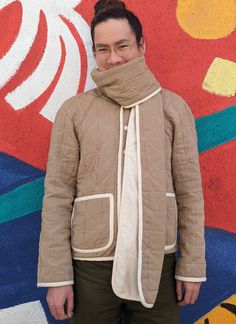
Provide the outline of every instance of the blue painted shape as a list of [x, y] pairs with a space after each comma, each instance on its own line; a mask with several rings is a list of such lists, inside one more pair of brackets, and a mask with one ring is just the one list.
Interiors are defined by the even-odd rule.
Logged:
[[[0, 273], [0, 309], [35, 300], [40, 300], [42, 304], [49, 323], [53, 324], [57, 323], [50, 314], [45, 299], [46, 289], [36, 287], [36, 279], [38, 252], [38, 245], [41, 219], [40, 212], [37, 212], [4, 224], [0, 225], [0, 233], [1, 241], [0, 258], [1, 262]], [[236, 248], [236, 234], [231, 233], [221, 230], [210, 228], [206, 228], [207, 264], [207, 275], [208, 281], [203, 284], [200, 295], [196, 305], [183, 307], [181, 317], [181, 324], [191, 324], [213, 308], [223, 300], [236, 292], [235, 281], [236, 283], [236, 261], [234, 256]], [[61, 324], [67, 322], [57, 322]]]
[[42, 202], [44, 191], [44, 178], [40, 178], [33, 181], [27, 183], [15, 189], [10, 192], [0, 196], [0, 203], [1, 209], [0, 220], [0, 224], [20, 217], [27, 215], [27, 214], [41, 210], [42, 206]]
[[230, 141], [236, 138], [236, 104], [222, 111], [203, 117], [196, 119], [196, 127], [198, 138], [198, 149], [200, 153], [212, 148]]
[[236, 234], [219, 229], [209, 228], [205, 228], [206, 248], [207, 272], [207, 281], [202, 284], [199, 297], [195, 305], [183, 306], [181, 314], [181, 324], [191, 324], [193, 323], [211, 310], [222, 301], [236, 293], [236, 260], [235, 256], [236, 246]]
[[0, 235], [1, 239], [0, 258], [1, 262], [0, 271], [0, 309], [5, 308], [32, 301], [39, 300], [42, 304], [49, 323], [51, 324], [58, 323], [65, 324], [67, 321], [57, 321], [51, 316], [45, 300], [46, 292], [46, 288], [37, 288], [36, 284], [37, 280], [37, 268], [38, 252], [39, 238], [41, 219], [41, 212], [37, 212], [1, 225], [0, 226]]
[[23, 184], [36, 179], [44, 176], [45, 172], [33, 167], [28, 164], [13, 157], [7, 154], [0, 152], [0, 195], [6, 193]]

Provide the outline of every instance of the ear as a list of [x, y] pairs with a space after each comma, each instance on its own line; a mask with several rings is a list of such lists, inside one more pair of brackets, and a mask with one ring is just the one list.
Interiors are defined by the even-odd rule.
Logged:
[[146, 43], [143, 37], [140, 39], [139, 48], [141, 56], [145, 55], [146, 49]]

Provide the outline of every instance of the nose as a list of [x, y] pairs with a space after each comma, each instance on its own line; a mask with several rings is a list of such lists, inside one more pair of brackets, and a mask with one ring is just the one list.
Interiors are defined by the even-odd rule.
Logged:
[[121, 57], [116, 53], [115, 49], [110, 49], [110, 53], [108, 58], [107, 63], [113, 65], [118, 64], [122, 62], [122, 57]]

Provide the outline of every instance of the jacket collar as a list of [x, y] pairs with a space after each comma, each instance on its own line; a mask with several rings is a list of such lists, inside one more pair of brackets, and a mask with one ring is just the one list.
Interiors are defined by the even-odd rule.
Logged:
[[130, 106], [134, 103], [138, 102], [147, 97], [160, 88], [160, 84], [159, 83], [146, 65], [144, 57], [138, 57], [132, 60], [127, 63], [121, 65], [102, 72], [97, 69], [94, 69], [91, 74], [92, 78], [99, 89], [104, 95], [111, 99], [115, 101], [120, 105], [124, 107]]

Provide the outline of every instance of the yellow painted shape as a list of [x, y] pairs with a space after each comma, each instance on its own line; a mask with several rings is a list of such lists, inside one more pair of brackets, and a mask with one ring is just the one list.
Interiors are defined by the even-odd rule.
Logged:
[[224, 96], [228, 97], [236, 95], [236, 63], [232, 61], [220, 58], [215, 58], [209, 68], [202, 85], [203, 89], [209, 92], [220, 96]]
[[234, 31], [236, 27], [236, 0], [178, 0], [176, 12], [177, 19], [179, 24], [184, 31], [192, 37], [198, 39], [218, 39], [226, 37]]
[[[228, 310], [218, 305], [200, 319], [195, 322], [195, 324], [205, 324], [205, 320], [208, 319], [209, 324], [236, 324], [236, 315], [235, 315]], [[236, 295], [232, 295], [231, 297], [227, 299], [220, 303], [228, 303], [232, 304], [236, 306]]]

